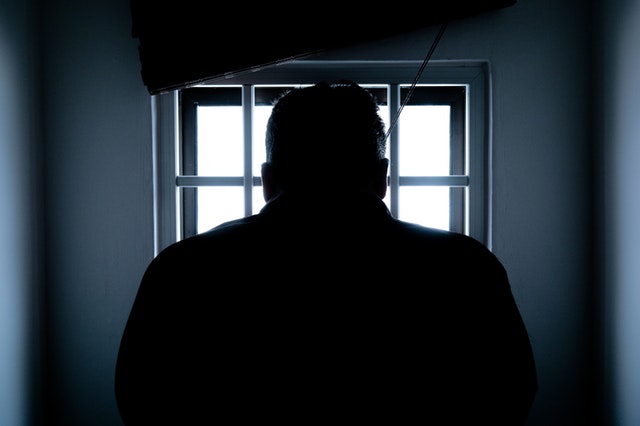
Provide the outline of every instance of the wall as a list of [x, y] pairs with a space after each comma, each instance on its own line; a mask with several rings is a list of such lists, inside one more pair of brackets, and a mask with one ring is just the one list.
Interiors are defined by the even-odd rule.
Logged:
[[640, 122], [637, 115], [640, 110], [640, 49], [638, 45], [640, 38], [640, 0], [612, 0], [604, 3], [602, 12], [604, 33], [601, 45], [599, 66], [602, 78], [601, 97], [603, 130], [602, 139], [605, 163], [601, 174], [605, 185], [605, 195], [602, 215], [605, 221], [604, 242], [606, 258], [606, 285], [602, 294], [606, 304], [603, 314], [607, 325], [607, 349], [604, 355], [606, 361], [607, 409], [613, 425], [628, 426], [640, 424], [640, 369], [637, 364], [640, 359], [640, 312], [638, 305], [640, 298], [640, 221], [640, 186]]
[[38, 112], [34, 101], [37, 94], [36, 63], [36, 42], [33, 22], [34, 12], [30, 3], [14, 2], [10, 4], [0, 1], [0, 107], [0, 424], [10, 426], [26, 426], [30, 420], [30, 398], [38, 392], [36, 377], [40, 345], [38, 324], [41, 304], [38, 290], [41, 282], [40, 221], [41, 204], [39, 186], [41, 178], [41, 159], [39, 151]]
[[132, 39], [128, 0], [43, 1], [44, 84], [45, 140], [46, 233], [48, 304], [48, 392], [46, 396], [51, 424], [69, 426], [114, 426], [120, 423], [113, 394], [113, 375], [120, 336], [138, 283], [147, 264], [153, 255], [150, 98], [141, 82], [136, 39]]
[[[36, 30], [29, 2], [14, 1], [12, 7], [0, 4], [0, 198], [0, 345], [4, 348], [0, 360], [0, 424], [10, 426], [28, 425], [29, 386], [30, 352], [39, 345], [37, 323], [39, 312], [47, 314], [46, 411], [38, 410], [49, 425], [112, 426], [120, 424], [113, 396], [113, 370], [120, 336], [141, 275], [153, 254], [151, 181], [150, 100], [140, 78], [136, 41], [130, 37], [129, 0], [61, 1], [42, 2], [43, 26]], [[506, 267], [531, 336], [539, 372], [540, 390], [528, 425], [578, 425], [597, 418], [598, 404], [594, 384], [599, 369], [593, 364], [592, 265], [593, 224], [591, 102], [589, 11], [580, 0], [520, 0], [514, 7], [450, 24], [433, 59], [481, 59], [490, 61], [492, 74], [493, 210], [494, 250]], [[637, 299], [638, 265], [633, 256], [638, 238], [638, 206], [634, 184], [639, 178], [635, 160], [639, 160], [635, 116], [637, 99], [626, 94], [637, 90], [638, 56], [632, 41], [637, 40], [638, 1], [616, 0], [605, 4], [603, 54], [610, 63], [601, 70], [611, 81], [603, 95], [607, 120], [603, 128], [607, 201], [607, 260], [607, 318], [618, 331], [607, 336], [613, 344], [608, 359], [615, 378], [609, 389], [622, 391], [610, 398], [608, 412], [622, 426], [638, 424], [638, 410], [633, 403], [640, 383], [633, 360], [638, 358], [637, 335], [630, 326], [638, 322], [631, 302]], [[326, 58], [379, 59], [422, 59], [435, 35], [434, 28], [326, 54]], [[46, 267], [47, 310], [40, 309], [38, 296], [40, 264]], [[37, 72], [42, 78], [41, 116], [33, 99], [31, 79]], [[42, 34], [42, 69], [34, 59], [32, 33]], [[38, 194], [44, 194], [45, 237], [38, 237], [40, 201]], [[39, 241], [45, 241], [46, 262], [40, 260]], [[42, 156], [45, 175], [38, 179]]]

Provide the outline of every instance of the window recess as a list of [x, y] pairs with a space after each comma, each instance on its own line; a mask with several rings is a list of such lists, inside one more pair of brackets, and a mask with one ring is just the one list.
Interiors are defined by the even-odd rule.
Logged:
[[[251, 80], [232, 78], [222, 84], [218, 81], [153, 97], [154, 127], [156, 226], [156, 249], [160, 250], [172, 242], [207, 230], [223, 221], [257, 213], [263, 205], [259, 165], [264, 161], [264, 131], [273, 100], [286, 89], [325, 79], [351, 78], [374, 93], [388, 128], [392, 116], [406, 99], [417, 63], [329, 63], [293, 64], [273, 75], [256, 73]], [[403, 108], [398, 121], [387, 141], [387, 155], [390, 161], [388, 194], [384, 201], [395, 216], [401, 219], [468, 234], [490, 247], [489, 211], [489, 169], [487, 118], [486, 63], [436, 64], [427, 68]]]

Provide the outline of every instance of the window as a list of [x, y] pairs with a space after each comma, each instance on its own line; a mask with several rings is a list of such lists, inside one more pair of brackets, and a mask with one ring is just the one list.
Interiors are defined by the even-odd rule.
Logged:
[[175, 241], [207, 230], [224, 221], [256, 213], [263, 205], [259, 165], [265, 160], [264, 133], [273, 100], [288, 88], [314, 83], [322, 79], [349, 78], [365, 86], [375, 95], [388, 128], [404, 100], [408, 98], [387, 141], [390, 164], [386, 202], [393, 215], [401, 219], [434, 227], [465, 233], [488, 245], [488, 139], [486, 133], [486, 66], [482, 64], [438, 64], [427, 67], [411, 94], [407, 96], [419, 65], [415, 62], [294, 62], [276, 69], [204, 83], [195, 87], [153, 97], [154, 136], [156, 252]]

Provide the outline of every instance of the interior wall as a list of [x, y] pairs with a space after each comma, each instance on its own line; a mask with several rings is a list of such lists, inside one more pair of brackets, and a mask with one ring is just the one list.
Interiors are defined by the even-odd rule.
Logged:
[[0, 2], [0, 107], [0, 311], [0, 424], [11, 426], [27, 426], [33, 418], [30, 403], [38, 391], [37, 383], [39, 339], [39, 310], [40, 260], [40, 216], [41, 208], [39, 187], [41, 175], [41, 160], [38, 148], [38, 115], [34, 101], [37, 89], [36, 78], [36, 45], [33, 21], [34, 15], [31, 2]]
[[638, 259], [640, 251], [640, 194], [638, 187], [640, 180], [640, 122], [637, 115], [640, 110], [640, 49], [637, 44], [640, 39], [640, 0], [614, 0], [603, 3], [603, 34], [600, 64], [602, 71], [602, 108], [600, 117], [604, 123], [603, 144], [605, 148], [605, 164], [603, 176], [605, 183], [604, 215], [605, 220], [606, 274], [606, 286], [603, 294], [607, 303], [604, 315], [608, 330], [606, 355], [607, 407], [612, 419], [611, 425], [628, 426], [640, 424], [640, 370], [637, 363], [640, 358], [640, 312], [638, 305], [640, 298], [640, 263]]
[[138, 284], [145, 268], [153, 257], [152, 168], [150, 98], [141, 82], [137, 40], [132, 38], [129, 0], [42, 1], [44, 55], [43, 59], [45, 126], [46, 249], [47, 253], [48, 341], [48, 425], [77, 426], [114, 426], [120, 424], [114, 397], [113, 382], [116, 355], [122, 331]]

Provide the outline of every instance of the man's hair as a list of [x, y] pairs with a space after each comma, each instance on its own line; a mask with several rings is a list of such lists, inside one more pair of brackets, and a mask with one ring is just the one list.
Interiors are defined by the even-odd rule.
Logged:
[[379, 114], [379, 109], [375, 99], [370, 92], [353, 82], [341, 80], [334, 82], [321, 82], [312, 86], [292, 89], [276, 100], [266, 129], [266, 157], [279, 184], [284, 188], [296, 187], [301, 188], [321, 182], [329, 182], [346, 187], [361, 186], [371, 180], [381, 161], [385, 157], [386, 145], [385, 125]]

